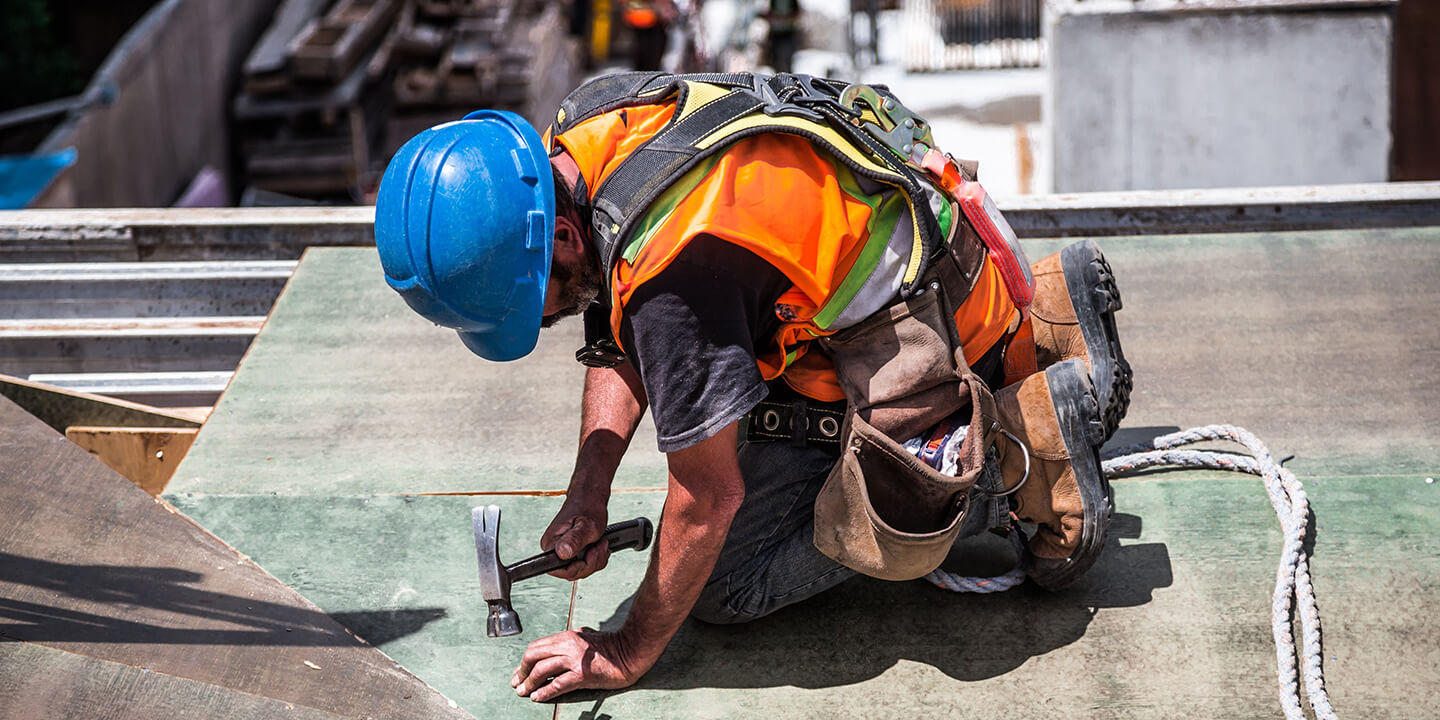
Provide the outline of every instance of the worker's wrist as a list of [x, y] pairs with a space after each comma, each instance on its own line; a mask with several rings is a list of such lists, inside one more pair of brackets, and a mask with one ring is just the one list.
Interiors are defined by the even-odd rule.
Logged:
[[580, 508], [606, 508], [611, 492], [609, 478], [577, 474], [572, 476], [566, 494], [567, 503]]
[[637, 678], [647, 672], [657, 662], [667, 646], [671, 633], [660, 637], [652, 631], [648, 631], [633, 619], [628, 619], [616, 634], [617, 644], [621, 651], [625, 668]]

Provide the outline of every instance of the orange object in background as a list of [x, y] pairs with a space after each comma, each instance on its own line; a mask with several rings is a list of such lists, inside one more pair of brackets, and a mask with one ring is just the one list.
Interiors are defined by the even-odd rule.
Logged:
[[627, 2], [622, 12], [622, 18], [627, 25], [635, 28], [646, 29], [654, 27], [659, 23], [659, 13], [651, 2], [632, 0]]

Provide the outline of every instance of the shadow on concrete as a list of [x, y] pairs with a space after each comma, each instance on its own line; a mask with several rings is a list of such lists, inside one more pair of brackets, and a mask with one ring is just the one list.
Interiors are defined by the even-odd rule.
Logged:
[[428, 623], [446, 616], [446, 610], [438, 608], [344, 612], [328, 615], [322, 611], [207, 590], [199, 585], [206, 579], [202, 574], [177, 568], [67, 564], [0, 552], [0, 636], [35, 642], [215, 645], [338, 646], [357, 644], [336, 622], [346, 626], [375, 646], [419, 631]]
[[[633, 689], [739, 688], [785, 686], [820, 688], [853, 684], [877, 677], [902, 660], [925, 663], [960, 681], [981, 680], [1009, 673], [1033, 657], [1053, 651], [1082, 637], [1096, 613], [1109, 608], [1135, 607], [1151, 602], [1154, 590], [1173, 584], [1169, 552], [1163, 543], [1120, 544], [1120, 538], [1138, 539], [1143, 523], [1138, 515], [1116, 514], [1103, 556], [1078, 584], [1055, 594], [1028, 583], [1006, 592], [988, 595], [951, 593], [922, 580], [894, 583], [859, 577], [817, 597], [746, 625], [716, 626], [688, 620], [656, 666]], [[608, 693], [588, 692], [565, 696], [565, 702], [596, 702], [584, 717], [602, 719], [600, 707]], [[601, 629], [616, 630], [629, 612], [629, 599], [601, 624]]]
[[1140, 427], [1120, 427], [1113, 436], [1101, 449], [1102, 456], [1118, 450], [1143, 443], [1148, 443], [1158, 437], [1176, 432], [1182, 429], [1178, 426], [1144, 426]]

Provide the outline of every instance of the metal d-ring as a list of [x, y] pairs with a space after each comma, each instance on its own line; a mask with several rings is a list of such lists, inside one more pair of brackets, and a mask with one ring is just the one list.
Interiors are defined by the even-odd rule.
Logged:
[[998, 430], [1008, 437], [1019, 446], [1024, 455], [1025, 461], [1025, 470], [1021, 480], [1015, 486], [1000, 492], [996, 492], [992, 493], [981, 488], [981, 492], [990, 497], [1006, 497], [1013, 494], [1022, 488], [1028, 480], [1031, 467], [1028, 449], [1017, 437], [1002, 427]]

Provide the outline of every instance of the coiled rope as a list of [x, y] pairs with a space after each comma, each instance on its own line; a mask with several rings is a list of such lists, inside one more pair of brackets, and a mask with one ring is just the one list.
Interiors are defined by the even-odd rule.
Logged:
[[[1211, 425], [1160, 436], [1148, 442], [1107, 453], [1101, 469], [1110, 478], [1160, 466], [1228, 470], [1261, 476], [1283, 532], [1282, 552], [1272, 599], [1272, 632], [1276, 648], [1279, 700], [1286, 720], [1299, 720], [1305, 717], [1300, 700], [1297, 672], [1297, 653], [1304, 668], [1305, 692], [1313, 713], [1321, 720], [1332, 720], [1336, 717], [1324, 687], [1320, 619], [1309, 572], [1304, 542], [1309, 516], [1308, 499], [1298, 478], [1274, 459], [1266, 446], [1253, 433], [1231, 425]], [[991, 578], [962, 577], [937, 569], [925, 578], [938, 586], [957, 592], [1000, 592], [1018, 585], [1025, 578], [1018, 568], [1002, 576]], [[1246, 448], [1250, 456], [1177, 448], [1206, 441], [1232, 441]], [[1293, 611], [1299, 609], [1302, 641], [1298, 648], [1293, 632]]]

